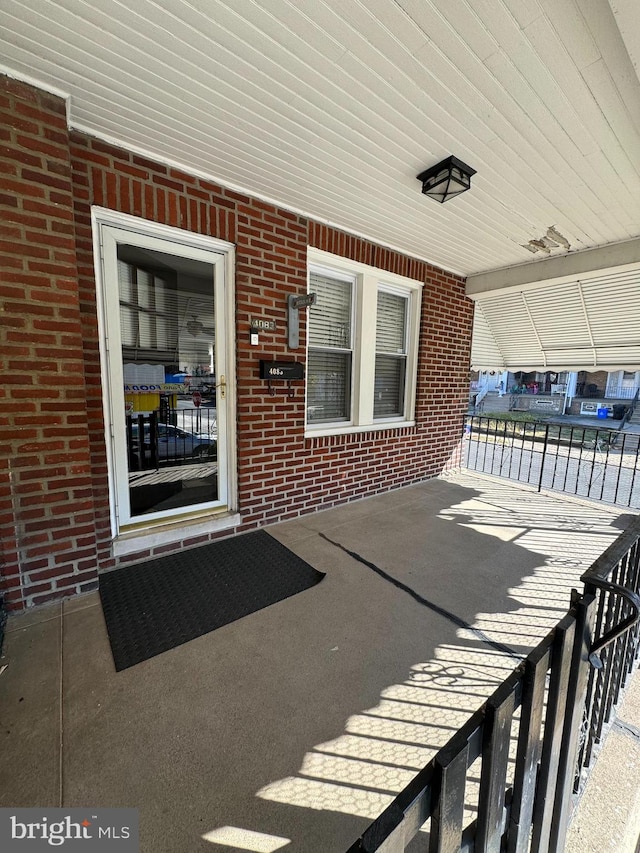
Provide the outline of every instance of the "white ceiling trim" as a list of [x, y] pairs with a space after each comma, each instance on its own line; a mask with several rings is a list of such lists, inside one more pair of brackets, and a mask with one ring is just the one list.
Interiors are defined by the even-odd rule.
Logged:
[[572, 281], [581, 277], [588, 278], [598, 274], [603, 275], [635, 270], [640, 264], [640, 237], [630, 240], [578, 252], [571, 251], [557, 257], [552, 257], [539, 261], [468, 276], [466, 280], [466, 293], [470, 298], [475, 299], [483, 294], [491, 291], [511, 289], [516, 290], [538, 287], [542, 284], [555, 284]]
[[46, 81], [41, 78], [37, 78], [25, 73], [21, 73], [6, 65], [0, 62], [0, 73], [6, 76], [17, 80], [54, 95], [63, 99], [68, 103], [70, 98], [70, 93], [66, 90], [59, 88], [51, 83], [51, 81]]

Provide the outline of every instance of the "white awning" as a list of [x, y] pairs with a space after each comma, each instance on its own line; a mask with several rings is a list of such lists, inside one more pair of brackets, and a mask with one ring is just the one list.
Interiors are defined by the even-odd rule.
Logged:
[[601, 272], [590, 276], [583, 275], [570, 280], [539, 282], [469, 294], [476, 301], [471, 365], [474, 370], [507, 369], [511, 371], [554, 370], [640, 370], [640, 265], [622, 270]]

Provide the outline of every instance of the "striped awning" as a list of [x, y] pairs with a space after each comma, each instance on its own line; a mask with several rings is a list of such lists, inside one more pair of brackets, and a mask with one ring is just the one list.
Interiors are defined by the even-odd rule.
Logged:
[[498, 369], [519, 370], [640, 370], [640, 266], [557, 282], [540, 282], [470, 294], [476, 302], [472, 351], [472, 368], [476, 370]]

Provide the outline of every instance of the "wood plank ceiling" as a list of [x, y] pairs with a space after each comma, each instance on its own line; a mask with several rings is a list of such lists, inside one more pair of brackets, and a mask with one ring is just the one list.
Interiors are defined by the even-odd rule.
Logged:
[[[540, 240], [553, 225], [570, 243], [569, 253], [630, 240], [640, 236], [640, 28], [636, 0], [182, 0], [121, 2], [117, 0], [3, 0], [0, 9], [0, 70], [68, 95], [70, 125], [384, 244], [466, 276], [548, 258], [528, 240]], [[471, 191], [442, 206], [423, 196], [415, 175], [452, 153], [476, 169]], [[568, 251], [563, 244], [550, 248], [555, 255]]]

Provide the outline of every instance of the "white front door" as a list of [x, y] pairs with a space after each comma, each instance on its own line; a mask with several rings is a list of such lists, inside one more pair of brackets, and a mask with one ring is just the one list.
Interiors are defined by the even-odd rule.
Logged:
[[232, 246], [186, 232], [103, 211], [93, 212], [100, 253], [99, 288], [105, 407], [114, 533], [227, 510], [234, 492], [229, 409], [233, 407], [230, 367], [233, 363], [231, 313], [232, 269]]

